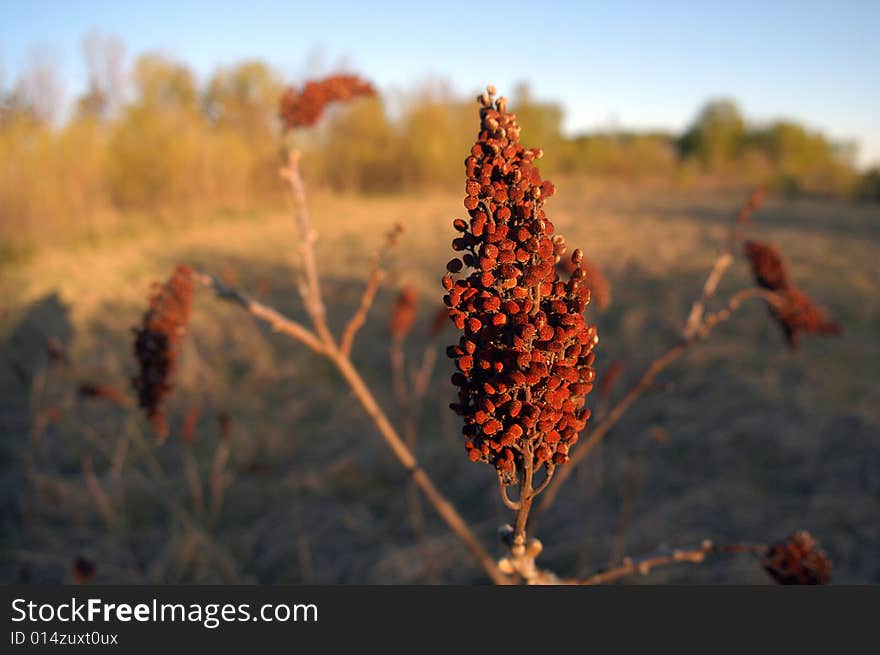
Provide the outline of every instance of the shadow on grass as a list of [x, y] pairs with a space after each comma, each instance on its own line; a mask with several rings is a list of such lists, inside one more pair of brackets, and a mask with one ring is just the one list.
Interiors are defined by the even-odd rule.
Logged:
[[[662, 544], [689, 545], [704, 538], [772, 540], [799, 526], [811, 530], [833, 557], [838, 581], [880, 581], [878, 514], [880, 510], [880, 440], [877, 421], [840, 396], [834, 403], [813, 401], [838, 381], [814, 373], [816, 353], [835, 354], [842, 342], [809, 342], [797, 358], [786, 353], [762, 306], [746, 307], [706, 343], [687, 354], [663, 375], [658, 386], [619, 423], [604, 445], [573, 479], [539, 529], [545, 548], [544, 564], [564, 574], [583, 573], [606, 564], [619, 516], [622, 482], [639, 447], [646, 453], [639, 474], [642, 485], [626, 535], [627, 552], [638, 553]], [[232, 418], [230, 471], [234, 474], [222, 511], [209, 530], [232, 554], [244, 579], [257, 582], [392, 583], [425, 582], [424, 572], [407, 513], [404, 475], [335, 371], [300, 345], [273, 333], [237, 308], [200, 293], [170, 410], [172, 437], [156, 452], [171, 482], [167, 492], [188, 503], [177, 428], [192, 401], [204, 407], [193, 450], [207, 476], [219, 439], [214, 415], [225, 410]], [[699, 287], [691, 274], [658, 279], [635, 264], [611, 275], [615, 301], [606, 313], [590, 312], [600, 329], [599, 375], [616, 359], [627, 365], [615, 395], [619, 396], [653, 357], [674, 340], [691, 298], [680, 290]], [[454, 395], [442, 346], [457, 338], [450, 327], [440, 339], [438, 364], [423, 408], [417, 452], [427, 470], [491, 548], [496, 527], [511, 518], [498, 499], [494, 472], [465, 458], [458, 420], [446, 406]], [[186, 548], [186, 531], [131, 490], [117, 499], [122, 509], [133, 513], [128, 534], [116, 535], [142, 571], [159, 571], [162, 582], [217, 581], [210, 565]], [[129, 560], [97, 545], [108, 536], [99, 521], [84, 511], [66, 522], [47, 506], [49, 496], [25, 486], [30, 517], [15, 524], [21, 549], [44, 554], [47, 562], [64, 557], [71, 542], [105, 553], [109, 568], [101, 581], [118, 581]], [[137, 322], [144, 308], [108, 305], [88, 331], [90, 346], [72, 375], [58, 379], [58, 394], [71, 394], [81, 376], [100, 376], [123, 388], [132, 370], [129, 327]], [[227, 258], [221, 261], [196, 250], [186, 259], [198, 268], [215, 272], [288, 316], [306, 322], [290, 269], [261, 261]], [[383, 287], [355, 346], [353, 358], [393, 422], [400, 421], [390, 389], [387, 321], [396, 290]], [[67, 481], [82, 488], [82, 480], [70, 474], [84, 445], [81, 421], [111, 439], [133, 410], [90, 407], [57, 429], [68, 446], [41, 463], [43, 476], [67, 474]], [[428, 543], [442, 582], [486, 582], [444, 525], [426, 508]], [[721, 563], [661, 573], [651, 581], [702, 582], [767, 582], [753, 562]], [[359, 302], [361, 279], [329, 276], [323, 282], [330, 323], [337, 334]], [[438, 304], [424, 299], [406, 349], [411, 362], [421, 355]], [[59, 568], [29, 565], [33, 580], [60, 581]], [[664, 446], [648, 440], [650, 428], [664, 427], [670, 440]], [[5, 471], [3, 488], [10, 494], [10, 471]], [[109, 464], [96, 456], [96, 467], [102, 472]], [[596, 392], [587, 399], [595, 407], [599, 401]]]

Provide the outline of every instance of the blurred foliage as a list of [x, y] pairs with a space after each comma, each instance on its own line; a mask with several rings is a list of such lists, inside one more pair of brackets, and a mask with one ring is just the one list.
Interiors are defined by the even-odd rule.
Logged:
[[[96, 229], [103, 216], [241, 210], [277, 203], [284, 196], [276, 175], [281, 145], [277, 103], [284, 85], [279, 74], [261, 61], [246, 61], [218, 70], [202, 84], [185, 64], [153, 53], [139, 57], [126, 75], [121, 42], [91, 34], [83, 44], [89, 80], [85, 93], [75, 101], [65, 123], [57, 120], [60, 83], [47, 61], [38, 59], [8, 91], [0, 87], [0, 233], [5, 241], [42, 240], [48, 229], [81, 233], [84, 227]], [[725, 99], [707, 102], [683, 134], [604, 132], [566, 136], [563, 131], [564, 110], [559, 103], [536, 99], [527, 83], [515, 86], [509, 103], [519, 117], [526, 146], [539, 146], [546, 152], [541, 167], [547, 175], [621, 178], [630, 181], [657, 180], [676, 185], [716, 180], [791, 193], [810, 193], [877, 200], [880, 195], [877, 169], [860, 176], [854, 164], [854, 150], [787, 120], [751, 126], [733, 101]], [[438, 187], [450, 188], [462, 182], [462, 163], [473, 140], [476, 122], [473, 102], [457, 97], [446, 82], [430, 80], [407, 92], [332, 108], [319, 126], [294, 135], [297, 146], [306, 151], [304, 169], [310, 184], [350, 193], [386, 193]]]
[[745, 121], [736, 103], [728, 98], [709, 102], [700, 112], [696, 119], [678, 141], [680, 153], [684, 158], [695, 157], [705, 166], [710, 168], [732, 160], [740, 154], [745, 141], [746, 131]]
[[880, 167], [874, 167], [869, 170], [861, 177], [859, 185], [858, 194], [860, 198], [880, 202]]

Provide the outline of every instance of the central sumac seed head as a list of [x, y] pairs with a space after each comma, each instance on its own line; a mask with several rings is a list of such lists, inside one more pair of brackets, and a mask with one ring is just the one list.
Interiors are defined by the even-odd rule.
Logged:
[[460, 254], [448, 263], [443, 285], [450, 318], [461, 333], [459, 342], [446, 350], [458, 369], [451, 380], [459, 389], [457, 402], [450, 407], [464, 418], [463, 432], [469, 459], [494, 464], [504, 484], [514, 484], [529, 461], [533, 467], [566, 464], [570, 450], [591, 413], [584, 405], [595, 378], [593, 350], [598, 341], [596, 327], [586, 323], [583, 313], [590, 299], [589, 278], [581, 266], [583, 256], [580, 250], [573, 251], [568, 279], [560, 279], [556, 264], [559, 238], [554, 242], [554, 227], [542, 206], [556, 192], [553, 183], [543, 180], [533, 161], [541, 157], [541, 149], [525, 149], [519, 142], [520, 129], [503, 96], [495, 99], [491, 90], [480, 97], [481, 131], [465, 162], [467, 177], [464, 204], [470, 219], [457, 218], [452, 224], [458, 234], [451, 245]]

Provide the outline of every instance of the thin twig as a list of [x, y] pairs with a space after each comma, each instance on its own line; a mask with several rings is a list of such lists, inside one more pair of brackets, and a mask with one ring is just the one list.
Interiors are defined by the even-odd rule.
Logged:
[[230, 455], [229, 434], [221, 433], [216, 447], [213, 461], [210, 486], [211, 500], [211, 518], [216, 520], [218, 517], [222, 508], [225, 491], [227, 486], [226, 475], [226, 469]]
[[524, 450], [522, 471], [520, 475], [519, 504], [514, 524], [513, 547], [514, 556], [518, 555], [517, 546], [524, 546], [526, 539], [526, 527], [529, 514], [535, 494], [532, 484], [534, 472], [534, 453], [528, 445]]
[[348, 358], [337, 351], [328, 355], [348, 383], [356, 397], [373, 421], [383, 438], [398, 460], [411, 475], [416, 484], [441, 517], [465, 545], [493, 581], [497, 584], [509, 584], [512, 580], [499, 570], [495, 561], [477, 539], [465, 521], [450, 502], [441, 494], [425, 471], [420, 466], [412, 453], [401, 439], [379, 406], [371, 392]]
[[189, 444], [184, 444], [182, 448], [182, 456], [186, 478], [195, 510], [198, 514], [203, 515], [205, 511], [204, 494], [201, 479], [196, 462]]
[[[426, 346], [420, 367], [411, 373], [409, 385], [407, 382], [403, 336], [394, 334], [391, 341], [392, 384], [400, 413], [402, 417], [405, 441], [411, 452], [415, 453], [418, 439], [418, 424], [425, 395], [427, 391], [436, 360], [436, 345], [432, 338]], [[419, 491], [414, 481], [410, 479], [407, 484], [407, 500], [412, 527], [425, 564], [426, 574], [429, 579], [434, 578], [433, 557], [426, 537], [424, 517]]]
[[694, 335], [702, 324], [702, 320], [706, 305], [710, 299], [714, 296], [721, 279], [726, 271], [735, 259], [730, 251], [725, 251], [722, 255], [717, 258], [704, 284], [701, 295], [693, 305], [687, 320], [682, 336], [686, 339]]
[[81, 466], [86, 483], [90, 493], [101, 516], [108, 528], [112, 530], [117, 525], [116, 515], [109, 498], [103, 489], [96, 475], [90, 455], [81, 455]]
[[340, 343], [340, 349], [345, 355], [350, 355], [355, 337], [358, 331], [365, 323], [367, 315], [372, 304], [381, 282], [384, 276], [384, 272], [379, 268], [378, 265], [372, 270], [364, 289], [358, 309], [353, 315], [344, 329]]
[[509, 584], [515, 580], [500, 571], [496, 563], [479, 541], [453, 505], [441, 494], [381, 409], [372, 393], [349, 358], [338, 346], [326, 323], [326, 315], [322, 301], [313, 248], [314, 236], [310, 227], [302, 183], [298, 170], [298, 152], [291, 151], [287, 166], [280, 173], [288, 181], [294, 196], [297, 221], [302, 242], [301, 246], [306, 281], [304, 299], [314, 328], [314, 332], [283, 316], [275, 310], [253, 301], [209, 276], [200, 276], [223, 298], [234, 300], [251, 314], [267, 322], [280, 332], [287, 334], [328, 358], [341, 374], [395, 456], [437, 512], [468, 549], [495, 584]]
[[221, 281], [218, 277], [197, 272], [196, 278], [205, 285], [213, 289], [218, 298], [236, 303], [255, 317], [267, 323], [274, 331], [285, 334], [299, 341], [317, 353], [325, 353], [326, 345], [309, 329], [297, 322], [282, 315], [274, 309], [248, 297]]
[[566, 581], [567, 584], [586, 585], [606, 584], [634, 574], [646, 575], [658, 567], [685, 562], [696, 564], [703, 563], [708, 555], [727, 553], [749, 553], [755, 555], [762, 555], [768, 550], [765, 544], [739, 543], [724, 545], [716, 545], [707, 539], [698, 547], [689, 549], [658, 552], [638, 558], [626, 558], [621, 566], [594, 574], [584, 579]]
[[404, 337], [401, 335], [393, 334], [389, 349], [390, 363], [391, 364], [392, 388], [398, 408], [403, 416], [404, 423], [408, 423], [410, 411], [408, 387], [406, 377], [406, 372], [404, 342]]
[[503, 480], [499, 475], [499, 489], [502, 500], [505, 506], [514, 511], [517, 511], [521, 509], [522, 505], [520, 501], [514, 501], [510, 499], [508, 495], [506, 486]]
[[384, 272], [381, 267], [383, 254], [387, 253], [394, 248], [403, 229], [401, 224], [396, 224], [388, 234], [383, 248], [377, 251], [373, 258], [370, 274], [364, 289], [359, 306], [344, 329], [340, 342], [340, 350], [346, 355], [350, 355], [357, 332], [364, 325], [368, 313], [373, 303], [376, 294], [384, 276]]
[[540, 494], [549, 486], [552, 481], [556, 468], [555, 464], [549, 464], [546, 472], [546, 476], [544, 480], [538, 487], [534, 489], [533, 496], [536, 496]]
[[761, 205], [763, 198], [763, 192], [759, 190], [752, 193], [739, 210], [736, 218], [731, 225], [724, 243], [723, 250], [716, 260], [703, 286], [700, 297], [694, 302], [686, 322], [682, 335], [686, 339], [692, 337], [700, 328], [703, 322], [703, 317], [708, 303], [714, 295], [725, 272], [734, 261], [733, 250], [740, 238], [743, 227], [750, 219], [751, 213]]
[[424, 397], [427, 392], [436, 363], [437, 353], [437, 348], [434, 338], [426, 345], [423, 355], [421, 365], [414, 372], [412, 376], [412, 394], [415, 401], [415, 405], [413, 413], [415, 423], [422, 407]]
[[[256, 317], [270, 324], [278, 331], [286, 334], [310, 346], [313, 350], [326, 356], [338, 369], [367, 413], [373, 421], [386, 443], [422, 491], [441, 517], [466, 546], [495, 584], [509, 584], [512, 580], [499, 570], [494, 560], [479, 542], [467, 524], [454, 507], [437, 489], [390, 423], [367, 386], [349, 359], [333, 343], [323, 344], [307, 329], [280, 314], [275, 310], [250, 300], [236, 291], [222, 285], [224, 293], [218, 292], [219, 297], [232, 300]], [[218, 290], [218, 282], [208, 275], [207, 279], [213, 289]]]
[[130, 439], [127, 431], [122, 431], [115, 443], [111, 460], [110, 471], [114, 479], [118, 481], [124, 472], [125, 465]]
[[621, 504], [618, 516], [618, 522], [613, 541], [609, 561], [609, 567], [622, 559], [625, 551], [627, 531], [634, 506], [642, 488], [641, 468], [644, 455], [644, 445], [640, 445], [631, 460], [621, 486]]
[[313, 244], [317, 237], [311, 227], [305, 196], [304, 186], [299, 171], [300, 152], [293, 149], [289, 151], [286, 166], [281, 169], [280, 174], [290, 187], [295, 205], [295, 214], [300, 234], [305, 282], [303, 289], [303, 299], [317, 334], [325, 344], [335, 343], [326, 321], [326, 312], [321, 293]]

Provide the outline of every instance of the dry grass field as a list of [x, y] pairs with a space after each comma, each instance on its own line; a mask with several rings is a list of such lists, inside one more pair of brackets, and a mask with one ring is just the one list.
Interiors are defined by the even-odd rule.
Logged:
[[[171, 437], [156, 447], [141, 413], [103, 400], [76, 396], [81, 382], [103, 383], [130, 393], [132, 329], [143, 313], [151, 281], [165, 279], [177, 261], [219, 274], [291, 316], [304, 316], [295, 287], [296, 231], [291, 214], [280, 212], [137, 228], [100, 240], [45, 247], [0, 269], [0, 402], [2, 530], [0, 580], [67, 582], [77, 556], [94, 561], [99, 582], [415, 583], [420, 582], [486, 582], [463, 548], [426, 506], [428, 567], [408, 521], [404, 475], [329, 364], [205, 291], [199, 292], [170, 410]], [[880, 582], [880, 296], [880, 207], [773, 196], [755, 216], [754, 233], [781, 246], [797, 283], [846, 327], [841, 338], [806, 337], [799, 353], [790, 352], [761, 302], [747, 306], [669, 369], [577, 473], [538, 529], [545, 548], [541, 563], [561, 573], [585, 574], [607, 564], [614, 551], [638, 554], [660, 545], [692, 545], [703, 539], [772, 541], [798, 528], [809, 529], [833, 558], [835, 582]], [[598, 376], [619, 360], [625, 368], [612, 400], [676, 337], [744, 195], [587, 186], [569, 179], [546, 207], [558, 230], [604, 269], [613, 286], [613, 301], [606, 311], [587, 310], [600, 329]], [[464, 214], [460, 194], [366, 198], [317, 195], [309, 200], [331, 324], [339, 329], [357, 305], [370, 259], [394, 221], [406, 228], [387, 280], [418, 288], [420, 314], [406, 347], [412, 358], [420, 356], [441, 297], [440, 278], [450, 254], [451, 220]], [[417, 451], [425, 466], [493, 551], [496, 528], [509, 520], [490, 469], [468, 462], [452, 411], [451, 364], [441, 355], [423, 410]], [[199, 518], [189, 495], [180, 439], [182, 417], [193, 402], [203, 408], [192, 449], [202, 480], [208, 488], [220, 436], [216, 414], [226, 411], [231, 419], [223, 504], [213, 517]], [[383, 286], [352, 356], [392, 418], [398, 418], [390, 388], [388, 316], [397, 288]], [[769, 580], [746, 556], [666, 569], [636, 582], [763, 583]], [[742, 257], [723, 281], [719, 299], [752, 283]], [[63, 344], [70, 362], [50, 364], [43, 346], [47, 335]], [[587, 401], [599, 415], [608, 402], [593, 392]]]

